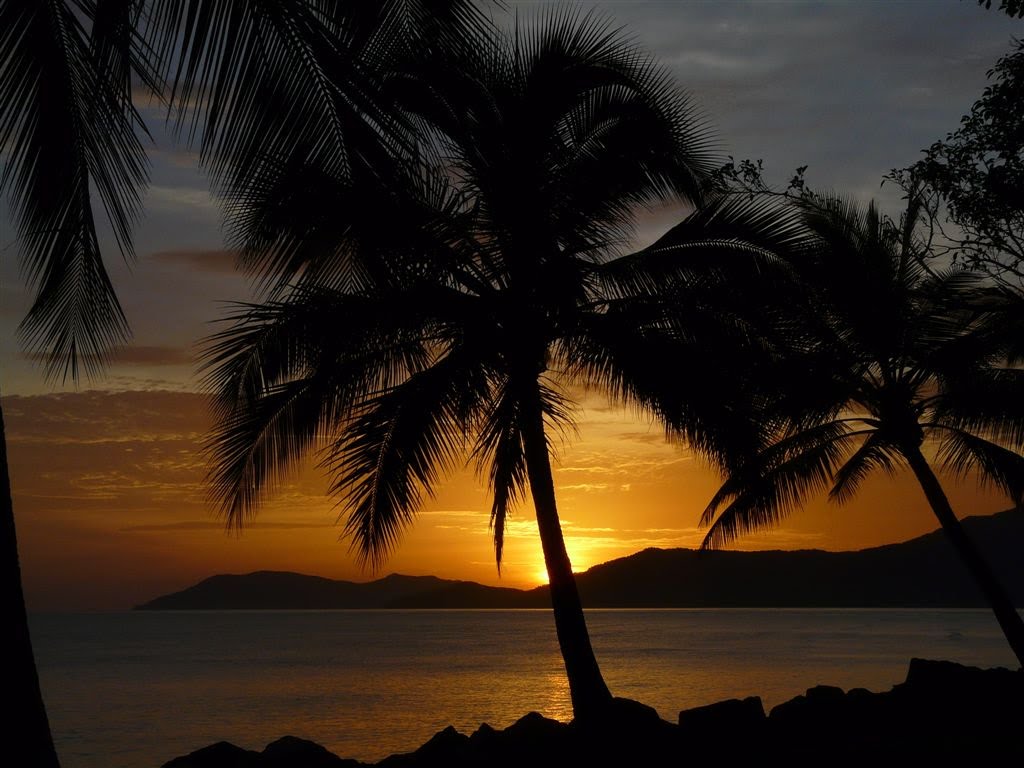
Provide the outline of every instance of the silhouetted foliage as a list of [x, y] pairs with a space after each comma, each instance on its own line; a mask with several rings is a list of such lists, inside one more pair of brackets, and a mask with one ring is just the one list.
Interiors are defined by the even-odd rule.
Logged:
[[[395, 116], [381, 106], [374, 65], [390, 51], [456, 37], [462, 28], [482, 24], [480, 12], [469, 0], [396, 0], [371, 4], [292, 0], [4, 0], [0, 5], [0, 143], [4, 160], [0, 189], [8, 195], [17, 230], [22, 270], [35, 296], [19, 331], [32, 356], [44, 361], [47, 375], [67, 381], [102, 373], [111, 349], [128, 338], [129, 329], [102, 259], [93, 195], [97, 194], [122, 256], [133, 258], [132, 233], [149, 175], [142, 139], [149, 135], [133, 100], [139, 91], [167, 104], [171, 115], [196, 139], [218, 185], [233, 185], [226, 168], [217, 162], [228, 148], [255, 163], [308, 130], [306, 104], [329, 104], [338, 144], [364, 154], [396, 142]], [[56, 766], [58, 762], [40, 692], [27, 626], [2, 425], [0, 420], [0, 613], [9, 623], [9, 659], [3, 688], [11, 732], [20, 738], [9, 749], [28, 765]], [[317, 90], [328, 70], [332, 73], [331, 91]]]
[[[100, 371], [111, 346], [128, 338], [128, 327], [102, 259], [93, 208], [93, 190], [98, 194], [119, 248], [129, 258], [132, 253], [132, 229], [147, 179], [146, 157], [136, 132], [142, 123], [132, 104], [124, 57], [131, 52], [125, 17], [112, 2], [68, 4], [62, 0], [5, 0], [0, 6], [0, 145], [4, 159], [0, 190], [8, 195], [16, 224], [22, 271], [34, 292], [34, 300], [18, 331], [31, 350], [45, 358], [48, 375], [77, 380], [80, 366], [90, 375]], [[39, 686], [29, 633], [22, 586], [2, 418], [0, 413], [0, 613], [8, 629], [4, 672], [3, 709], [12, 736], [10, 750], [28, 766], [58, 766], [58, 760]]]
[[[988, 73], [990, 83], [969, 113], [962, 118], [960, 127], [927, 149], [923, 158], [908, 168], [891, 172], [890, 177], [907, 190], [917, 190], [927, 195], [925, 204], [938, 235], [935, 251], [949, 254], [959, 261], [979, 267], [1004, 284], [1024, 291], [1024, 115], [1024, 43], [1016, 41], [1012, 52], [1001, 58]], [[945, 218], [952, 226], [944, 225]]]
[[[102, 260], [93, 212], [90, 185], [97, 191], [123, 254], [132, 255], [131, 230], [140, 209], [142, 192], [147, 180], [147, 161], [135, 129], [142, 122], [131, 103], [122, 71], [112, 78], [103, 67], [112, 65], [118, 53], [114, 31], [91, 38], [74, 9], [60, 0], [8, 0], [0, 10], [0, 142], [7, 154], [0, 188], [9, 194], [17, 226], [24, 273], [37, 295], [20, 329], [31, 350], [47, 353], [49, 372], [77, 379], [79, 362], [85, 364], [87, 373], [98, 372], [109, 347], [128, 338], [127, 325]], [[96, 30], [105, 33], [115, 24], [100, 24]]]
[[[1024, 0], [999, 0], [997, 9], [1005, 13], [1011, 17], [1024, 18]], [[992, 9], [992, 0], [977, 0], [978, 4], [986, 9]]]
[[[242, 524], [295, 461], [314, 453], [330, 476], [355, 553], [365, 564], [380, 565], [442, 477], [469, 459], [491, 488], [495, 557], [500, 565], [507, 517], [529, 489], [536, 509], [559, 638], [578, 716], [605, 706], [610, 697], [593, 656], [557, 514], [550, 464], [551, 434], [572, 432], [574, 395], [580, 387], [604, 390], [620, 401], [655, 409], [665, 379], [659, 361], [679, 348], [683, 336], [669, 311], [690, 284], [686, 254], [750, 257], [785, 239], [786, 219], [765, 215], [763, 205], [730, 200], [707, 208], [678, 227], [674, 240], [623, 256], [638, 206], [668, 199], [699, 200], [714, 165], [702, 119], [660, 68], [604, 22], [557, 11], [507, 33], [485, 30], [469, 44], [428, 51], [386, 78], [386, 88], [415, 130], [409, 153], [385, 176], [360, 166], [339, 177], [328, 149], [313, 153], [306, 145], [255, 168], [245, 192], [228, 199], [237, 243], [265, 283], [267, 301], [238, 309], [232, 326], [212, 339], [207, 358], [218, 399], [218, 422], [211, 446], [215, 495], [230, 524]], [[769, 244], [740, 246], [741, 231]], [[692, 308], [710, 329], [712, 313]]]
[[931, 467], [932, 463], [954, 476], [976, 477], [1006, 493], [1016, 505], [1024, 504], [1024, 370], [1007, 366], [1008, 336], [992, 329], [1005, 312], [1005, 295], [984, 287], [981, 275], [956, 266], [937, 272], [927, 270], [927, 239], [919, 235], [920, 201], [912, 197], [899, 224], [883, 218], [873, 205], [864, 210], [837, 197], [824, 204], [801, 205], [812, 238], [807, 249], [793, 251], [793, 275], [807, 294], [802, 304], [790, 300], [778, 307], [777, 321], [791, 338], [778, 357], [748, 371], [749, 391], [733, 402], [757, 427], [746, 445], [727, 444], [717, 457], [729, 475], [704, 512], [702, 523], [710, 526], [704, 546], [719, 546], [748, 531], [776, 525], [811, 494], [828, 490], [829, 499], [842, 503], [854, 497], [867, 476], [878, 470], [890, 474], [908, 466], [915, 473], [937, 518], [989, 600], [1013, 650], [1024, 664], [1024, 624], [971, 541], [965, 536]]
[[711, 186], [722, 194], [745, 195], [752, 197], [773, 197], [791, 200], [813, 200], [819, 197], [806, 183], [805, 176], [808, 166], [800, 166], [795, 169], [785, 188], [780, 190], [769, 185], [764, 179], [764, 171], [763, 160], [742, 159], [738, 161], [730, 155], [728, 161], [715, 170]]

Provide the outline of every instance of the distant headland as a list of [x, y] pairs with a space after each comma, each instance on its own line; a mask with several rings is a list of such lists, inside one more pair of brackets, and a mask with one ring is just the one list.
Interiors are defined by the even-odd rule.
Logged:
[[[808, 551], [697, 551], [689, 549], [649, 549], [593, 567], [577, 576], [583, 604], [591, 608], [800, 607], [987, 607], [983, 597], [940, 530], [902, 543], [849, 552]], [[407, 609], [510, 609], [550, 607], [546, 587], [524, 590], [486, 586], [473, 582], [393, 574], [371, 582], [359, 583], [286, 572], [263, 571], [242, 575], [215, 575], [179, 592], [161, 596], [136, 607], [141, 610]], [[1024, 510], [1011, 510], [994, 515], [967, 518], [962, 523], [984, 553], [1017, 606], [1024, 606], [1024, 568], [1020, 566], [1024, 543]]]

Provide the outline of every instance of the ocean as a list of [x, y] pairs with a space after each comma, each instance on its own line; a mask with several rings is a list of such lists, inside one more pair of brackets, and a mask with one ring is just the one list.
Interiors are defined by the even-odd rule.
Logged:
[[[572, 710], [549, 611], [375, 611], [147, 612], [32, 616], [31, 625], [42, 686], [63, 768], [156, 768], [170, 759], [223, 739], [257, 751], [285, 733], [317, 741], [342, 757], [371, 761], [416, 748], [448, 723], [469, 734], [484, 722], [501, 729], [531, 710], [567, 721]], [[992, 614], [984, 610], [888, 609], [695, 609], [691, 610], [594, 610], [586, 613], [596, 654], [612, 693], [653, 705], [664, 718], [675, 721], [679, 710], [734, 697], [760, 695], [767, 709], [818, 684], [885, 690], [904, 679], [910, 657], [942, 658], [979, 666], [1017, 666]]]

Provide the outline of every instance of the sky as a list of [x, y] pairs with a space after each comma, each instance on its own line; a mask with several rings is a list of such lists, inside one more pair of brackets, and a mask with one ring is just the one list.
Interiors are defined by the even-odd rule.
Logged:
[[[127, 266], [108, 236], [103, 245], [134, 336], [104, 377], [69, 387], [49, 383], [17, 343], [15, 330], [31, 298], [18, 273], [15, 234], [6, 200], [0, 208], [0, 377], [26, 599], [31, 610], [119, 610], [217, 573], [274, 569], [365, 581], [375, 575], [358, 569], [336, 524], [337, 511], [324, 494], [326, 482], [312, 466], [301, 471], [264, 505], [255, 524], [241, 535], [227, 534], [205, 498], [203, 440], [210, 421], [197, 364], [197, 341], [212, 331], [228, 302], [249, 297], [249, 287], [224, 248], [220, 214], [190, 148], [172, 142], [156, 109], [144, 109], [155, 136], [146, 212], [135, 233], [137, 261]], [[715, 124], [722, 155], [763, 160], [769, 181], [783, 183], [797, 166], [807, 165], [807, 183], [865, 200], [875, 197], [895, 212], [899, 197], [880, 183], [887, 170], [914, 162], [921, 150], [953, 129], [985, 86], [985, 73], [1024, 30], [1024, 23], [966, 1], [921, 0], [898, 2], [616, 2], [580, 3], [612, 18], [666, 66]], [[579, 404], [580, 428], [559, 447], [554, 467], [560, 512], [573, 565], [577, 570], [648, 547], [696, 546], [703, 536], [696, 523], [720, 478], [684, 446], [666, 445], [659, 426], [590, 395]], [[542, 581], [543, 563], [531, 509], [517, 508], [507, 537], [501, 578], [496, 572], [487, 522], [490, 503], [480, 480], [469, 469], [444, 483], [381, 572], [426, 573], [508, 586], [532, 586]], [[737, 547], [853, 549], [904, 540], [937, 527], [919, 492], [907, 478], [880, 478], [844, 508], [817, 499], [775, 531], [742, 539]], [[961, 483], [949, 493], [960, 515], [995, 512], [1008, 502]], [[681, 218], [682, 211], [666, 209], [641, 216], [637, 245], [644, 245]], [[508, 3], [527, 19], [542, 3]]]

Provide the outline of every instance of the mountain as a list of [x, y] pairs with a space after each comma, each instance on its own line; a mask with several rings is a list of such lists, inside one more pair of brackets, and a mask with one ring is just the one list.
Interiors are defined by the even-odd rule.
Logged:
[[[902, 543], [851, 552], [830, 552], [818, 550], [740, 552], [650, 549], [593, 567], [576, 577], [585, 607], [985, 607], [983, 598], [941, 530]], [[394, 574], [365, 584], [290, 573], [263, 571], [245, 575], [216, 575], [182, 591], [157, 598], [136, 608], [142, 610], [401, 608], [549, 608], [546, 586], [530, 590], [490, 587], [471, 582]], [[1024, 512], [1012, 510], [994, 515], [966, 518], [963, 523], [1018, 606], [1024, 606]]]
[[142, 610], [313, 609], [419, 608], [496, 608], [544, 607], [544, 594], [539, 599], [522, 590], [490, 587], [471, 582], [447, 580], [432, 576], [410, 576], [395, 574], [368, 583], [359, 583], [286, 572], [262, 571], [243, 575], [216, 575], [182, 591], [159, 597], [136, 608]]
[[[621, 559], [597, 565], [578, 578], [584, 606], [599, 607], [984, 607], [986, 602], [943, 533], [936, 531], [905, 542], [852, 552], [829, 552], [817, 550], [739, 552], [649, 549]], [[1018, 606], [1024, 606], [1024, 511], [1013, 510], [990, 516], [968, 518], [962, 522]]]

